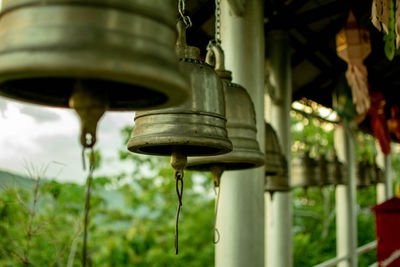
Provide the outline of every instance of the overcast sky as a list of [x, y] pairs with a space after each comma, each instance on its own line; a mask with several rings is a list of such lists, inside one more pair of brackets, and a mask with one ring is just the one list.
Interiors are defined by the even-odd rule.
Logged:
[[[7, 100], [0, 96], [0, 169], [26, 175], [26, 163], [32, 164], [37, 168], [49, 164], [49, 168], [46, 175], [48, 177], [56, 176], [59, 181], [72, 181], [81, 183], [85, 182], [86, 174], [82, 169], [81, 150], [79, 139], [79, 121], [73, 110], [46, 107]], [[102, 167], [97, 174], [117, 174], [121, 172], [122, 168], [128, 171], [132, 167], [127, 164], [122, 164], [118, 159], [118, 150], [126, 149], [119, 132], [124, 126], [133, 125], [134, 112], [109, 112], [101, 119], [98, 129], [98, 137], [96, 148], [100, 149], [104, 158]]]

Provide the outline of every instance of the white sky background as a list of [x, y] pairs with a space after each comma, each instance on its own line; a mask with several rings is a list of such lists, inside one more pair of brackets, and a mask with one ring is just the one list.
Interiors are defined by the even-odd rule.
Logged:
[[[32, 164], [37, 168], [50, 164], [45, 177], [56, 178], [60, 181], [71, 181], [84, 184], [87, 172], [82, 170], [81, 149], [79, 141], [79, 120], [74, 111], [68, 109], [52, 108], [12, 101], [0, 97], [0, 169], [26, 175], [26, 164]], [[133, 168], [129, 163], [122, 164], [118, 158], [118, 151], [126, 148], [119, 131], [125, 126], [133, 124], [134, 112], [107, 112], [98, 125], [96, 149], [100, 149], [103, 157], [102, 167], [95, 175], [105, 174], [109, 175], [118, 174], [123, 170], [127, 172]]]

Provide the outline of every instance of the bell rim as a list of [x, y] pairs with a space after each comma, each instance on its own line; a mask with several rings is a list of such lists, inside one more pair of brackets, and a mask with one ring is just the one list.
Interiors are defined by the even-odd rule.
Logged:
[[[232, 144], [229, 139], [220, 137], [204, 137], [183, 135], [172, 138], [168, 135], [164, 136], [155, 135], [155, 136], [138, 137], [138, 138], [133, 137], [129, 139], [127, 146], [128, 150], [134, 153], [161, 156], [170, 156], [174, 150], [181, 151], [188, 156], [206, 156], [226, 154], [232, 151]], [[142, 142], [145, 137], [146, 141]]]
[[[210, 171], [212, 167], [217, 166], [223, 166], [224, 170], [228, 171], [232, 171], [252, 169], [262, 167], [264, 164], [264, 155], [261, 151], [244, 150], [246, 149], [238, 150], [237, 149], [229, 153], [221, 155], [206, 157], [189, 157], [186, 169], [194, 171]], [[243, 161], [243, 152], [246, 156], [246, 162]]]

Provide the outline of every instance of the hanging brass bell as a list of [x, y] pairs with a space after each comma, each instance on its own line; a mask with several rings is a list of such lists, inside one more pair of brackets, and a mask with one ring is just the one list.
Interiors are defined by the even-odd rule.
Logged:
[[225, 103], [225, 109], [227, 121], [227, 128], [228, 136], [233, 145], [233, 150], [227, 154], [205, 157], [189, 157], [188, 162], [187, 169], [201, 171], [212, 171], [215, 185], [219, 186], [219, 176], [226, 170], [240, 170], [262, 166], [264, 163], [264, 155], [260, 150], [256, 135], [257, 131], [256, 126], [256, 117], [253, 103], [249, 95], [245, 89], [239, 85], [232, 82], [232, 77], [231, 72], [225, 70], [224, 63], [224, 55], [220, 46], [215, 44], [210, 44], [206, 59], [206, 62], [211, 65], [215, 65], [215, 70], [221, 79], [223, 84]]
[[291, 183], [292, 187], [302, 187], [306, 189], [309, 187], [320, 186], [319, 177], [319, 169], [318, 162], [314, 159], [310, 157], [308, 153], [304, 153], [299, 157], [292, 160], [291, 177]]
[[325, 186], [332, 185], [333, 183], [333, 176], [331, 172], [329, 172], [329, 167], [330, 163], [326, 158], [324, 155], [321, 155], [318, 160], [319, 172], [319, 182], [320, 186]]
[[346, 185], [347, 183], [347, 170], [345, 165], [340, 161], [339, 160], [337, 156], [335, 154], [333, 161], [330, 161], [328, 165], [328, 175], [333, 178], [332, 179], [334, 185]]
[[283, 165], [282, 158], [282, 154], [280, 146], [278, 137], [275, 131], [272, 126], [268, 123], [265, 123], [265, 172], [266, 176], [270, 176], [277, 175], [280, 171], [281, 173], [283, 168], [282, 163]]
[[290, 191], [291, 189], [289, 182], [288, 171], [287, 161], [285, 157], [281, 154], [281, 169], [274, 175], [269, 174], [271, 173], [266, 172], [265, 181], [265, 185], [264, 190], [270, 192], [283, 192]]
[[149, 0], [145, 1], [137, 0], [98, 0], [94, 1], [90, 0], [3, 0], [0, 16], [0, 95], [28, 102], [60, 107], [69, 107], [69, 101], [77, 82], [93, 95], [101, 94], [106, 96], [106, 110], [138, 110], [159, 107], [173, 106], [184, 102], [189, 94], [186, 78], [179, 70], [174, 48], [176, 37], [175, 25], [176, 13], [176, 0]]
[[371, 170], [372, 172], [371, 166], [368, 161], [364, 160], [362, 161], [360, 161], [357, 166], [357, 176], [356, 174], [357, 187], [361, 189], [362, 188], [364, 188], [370, 186], [371, 182]]
[[373, 169], [375, 170], [375, 174], [374, 176], [375, 178], [373, 182], [375, 184], [381, 183], [385, 183], [385, 177], [384, 172], [375, 162], [373, 165]]
[[92, 147], [97, 139], [95, 134], [98, 121], [106, 110], [136, 110], [174, 106], [184, 102], [189, 94], [187, 78], [180, 72], [174, 48], [176, 38], [175, 21], [176, 4], [174, 0], [156, 1], [126, 0], [75, 0], [71, 1], [61, 0], [3, 0], [0, 15], [0, 95], [27, 102], [52, 106], [73, 108], [81, 118], [81, 142], [84, 147]]
[[207, 64], [200, 60], [200, 52], [198, 48], [186, 45], [186, 38], [184, 26], [181, 22], [178, 25], [179, 36], [177, 46], [177, 52], [180, 59], [180, 66], [182, 70], [191, 80], [191, 95], [185, 103], [179, 106], [172, 108], [149, 111], [137, 112], [135, 118], [135, 126], [127, 146], [130, 151], [137, 153], [156, 155], [171, 155], [173, 152], [178, 151], [188, 156], [199, 156], [223, 154], [232, 151], [232, 144], [227, 136], [224, 97], [222, 84], [220, 79], [214, 70]]

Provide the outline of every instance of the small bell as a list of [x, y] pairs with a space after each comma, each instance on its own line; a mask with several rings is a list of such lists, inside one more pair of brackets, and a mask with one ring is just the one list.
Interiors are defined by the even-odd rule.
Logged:
[[329, 172], [329, 165], [332, 163], [328, 161], [324, 155], [321, 155], [318, 160], [319, 170], [319, 180], [320, 186], [325, 186], [334, 184], [333, 183], [333, 176], [331, 172]]
[[[183, 169], [186, 164], [187, 156], [202, 156], [223, 154], [232, 151], [232, 144], [227, 135], [223, 89], [221, 81], [213, 69], [199, 58], [200, 50], [195, 47], [187, 46], [185, 29], [183, 23], [179, 20], [178, 27], [177, 53], [180, 59], [181, 70], [191, 79], [191, 95], [185, 103], [177, 107], [145, 112], [137, 112], [135, 118], [135, 126], [127, 145], [129, 150], [136, 153], [165, 156], [171, 155], [171, 164], [175, 171], [175, 176], [177, 184], [177, 192], [179, 200], [177, 219], [179, 216], [180, 208], [182, 204], [183, 178]], [[176, 254], [178, 254], [178, 246], [177, 239], [178, 231], [176, 227]]]
[[360, 161], [357, 166], [357, 176], [356, 174], [357, 187], [360, 189], [370, 186], [371, 182], [371, 170], [372, 172], [371, 166], [367, 160], [362, 160], [364, 161]]
[[[57, 0], [3, 0], [0, 15], [0, 95], [27, 102], [51, 106], [79, 108], [78, 114], [84, 116], [83, 124], [90, 122], [91, 128], [95, 128], [95, 121], [99, 119], [100, 113], [92, 115], [82, 109], [91, 108], [120, 111], [167, 107], [183, 103], [189, 96], [188, 81], [179, 69], [174, 49], [176, 34], [174, 27], [176, 15], [176, 2], [172, 0], [159, 1], [123, 0], [79, 0], [75, 1]], [[84, 100], [77, 100], [78, 96], [89, 98]], [[82, 136], [87, 135], [83, 129]], [[95, 138], [90, 145], [94, 144]]]
[[265, 181], [265, 185], [264, 190], [272, 193], [275, 192], [286, 192], [291, 190], [290, 184], [289, 183], [288, 170], [287, 161], [286, 159], [282, 154], [281, 159], [281, 170], [274, 175], [270, 175], [272, 174], [266, 172]]
[[282, 169], [282, 154], [279, 142], [278, 137], [275, 131], [269, 123], [265, 123], [265, 172], [267, 176], [272, 176], [278, 174]]
[[339, 161], [338, 157], [335, 155], [334, 154], [334, 159], [328, 163], [328, 175], [333, 178], [332, 179], [334, 185], [346, 185], [347, 183], [347, 171], [346, 167], [343, 163]]
[[306, 189], [310, 187], [320, 186], [319, 177], [319, 169], [318, 162], [314, 159], [310, 157], [308, 153], [305, 153], [298, 158], [293, 159], [292, 163], [291, 174], [291, 183], [292, 187], [302, 187]]
[[257, 131], [256, 126], [256, 119], [254, 107], [251, 98], [245, 89], [239, 85], [232, 83], [231, 72], [225, 70], [224, 63], [224, 55], [220, 46], [215, 44], [211, 44], [207, 53], [206, 62], [211, 65], [215, 65], [215, 70], [221, 79], [223, 83], [225, 103], [225, 109], [227, 121], [227, 128], [228, 136], [233, 145], [233, 150], [229, 153], [221, 155], [205, 157], [189, 157], [187, 169], [201, 171], [211, 171], [215, 186], [219, 186], [219, 180], [223, 171], [248, 169], [258, 167], [264, 165], [264, 156], [260, 150], [256, 135]]

